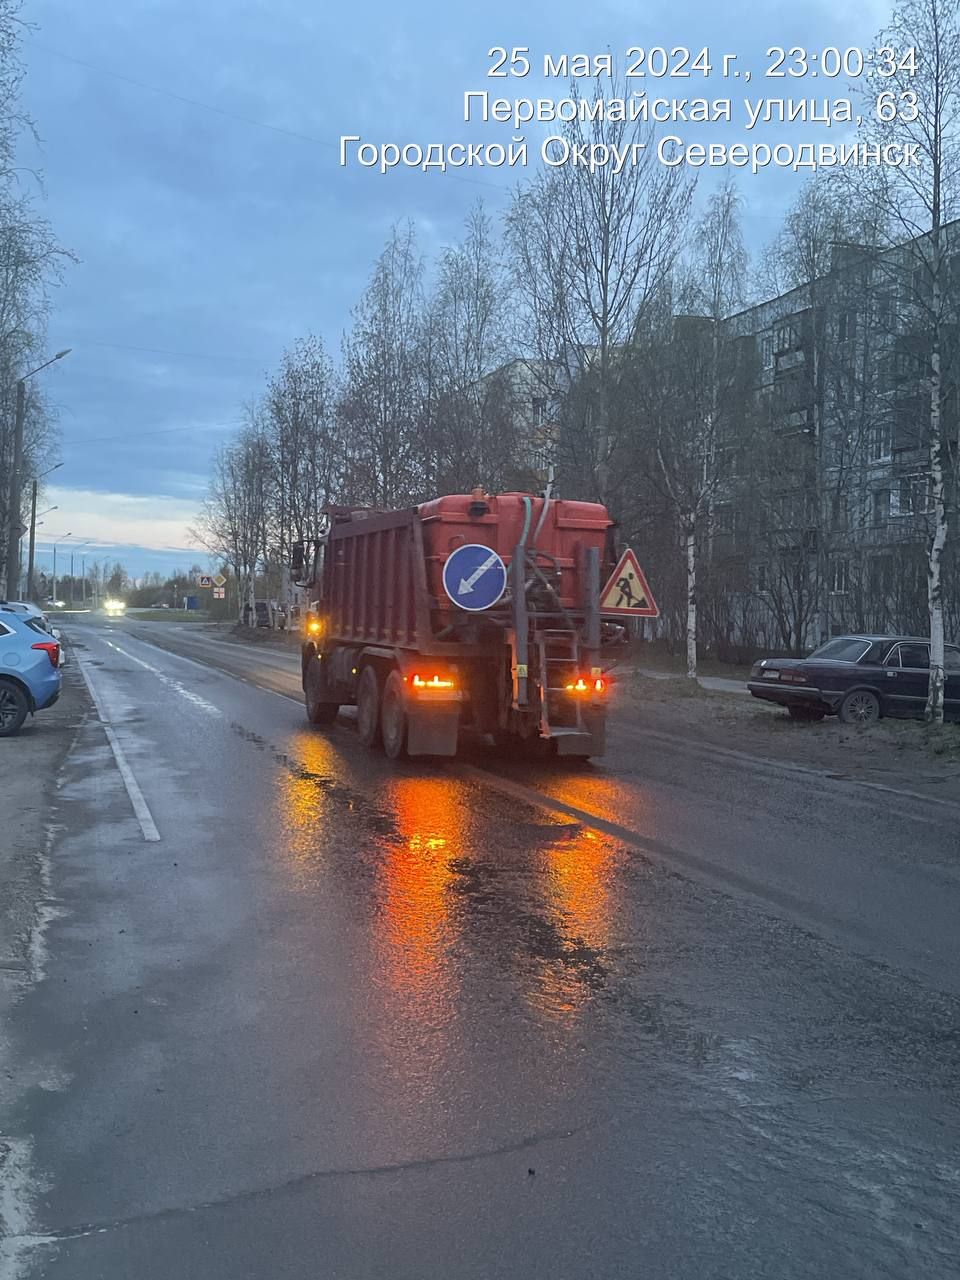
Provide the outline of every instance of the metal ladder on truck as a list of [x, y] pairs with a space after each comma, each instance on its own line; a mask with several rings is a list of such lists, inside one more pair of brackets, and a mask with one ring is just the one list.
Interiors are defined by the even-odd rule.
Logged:
[[587, 733], [583, 718], [581, 698], [568, 696], [567, 685], [570, 679], [576, 679], [581, 671], [581, 637], [575, 629], [548, 629], [534, 633], [537, 646], [541, 693], [540, 706], [540, 732], [543, 737], [553, 739]]

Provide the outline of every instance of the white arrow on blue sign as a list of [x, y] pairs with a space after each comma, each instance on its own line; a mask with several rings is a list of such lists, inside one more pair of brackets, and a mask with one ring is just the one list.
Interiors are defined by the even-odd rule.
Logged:
[[507, 571], [504, 562], [498, 553], [481, 544], [466, 544], [455, 549], [448, 557], [443, 568], [443, 586], [450, 599], [461, 608], [470, 611], [484, 611], [497, 603], [504, 593], [507, 583]]

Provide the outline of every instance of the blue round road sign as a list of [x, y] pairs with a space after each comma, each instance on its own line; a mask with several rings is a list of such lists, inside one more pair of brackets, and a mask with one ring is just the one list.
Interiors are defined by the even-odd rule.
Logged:
[[455, 549], [446, 560], [443, 570], [443, 583], [446, 593], [455, 604], [468, 611], [482, 611], [491, 607], [498, 602], [505, 590], [507, 582], [507, 569], [499, 554], [487, 547], [479, 544], [466, 544]]

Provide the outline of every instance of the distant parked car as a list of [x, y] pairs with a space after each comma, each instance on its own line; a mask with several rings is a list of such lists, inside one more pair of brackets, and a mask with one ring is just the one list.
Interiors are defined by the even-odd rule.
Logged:
[[28, 617], [32, 617], [40, 621], [46, 630], [50, 630], [49, 618], [41, 608], [31, 602], [18, 600], [12, 601], [0, 600], [0, 610], [12, 611]]
[[2, 610], [0, 614], [0, 737], [8, 737], [18, 733], [27, 715], [46, 709], [56, 702], [61, 692], [60, 644], [37, 620], [10, 610]]
[[[793, 720], [822, 720], [827, 714], [836, 714], [843, 723], [869, 725], [886, 715], [922, 715], [927, 699], [929, 676], [929, 641], [922, 638], [903, 636], [848, 635], [830, 640], [804, 659], [766, 658], [754, 664], [747, 685], [754, 697], [785, 706]], [[946, 645], [944, 707], [946, 717], [960, 718], [960, 646]]]

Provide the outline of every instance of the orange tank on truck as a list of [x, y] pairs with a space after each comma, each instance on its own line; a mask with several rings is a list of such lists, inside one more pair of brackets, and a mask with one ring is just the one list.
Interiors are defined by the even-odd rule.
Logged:
[[443, 496], [411, 509], [391, 511], [328, 508], [320, 515], [317, 536], [294, 547], [293, 576], [311, 599], [303, 624], [302, 679], [308, 717], [315, 725], [333, 724], [342, 705], [356, 705], [359, 736], [367, 746], [385, 749], [388, 756], [453, 756], [468, 737], [582, 758], [603, 754], [611, 666], [625, 635], [623, 627], [601, 617], [601, 591], [617, 564], [613, 524], [604, 505], [519, 493], [490, 496], [478, 489], [474, 493]]

